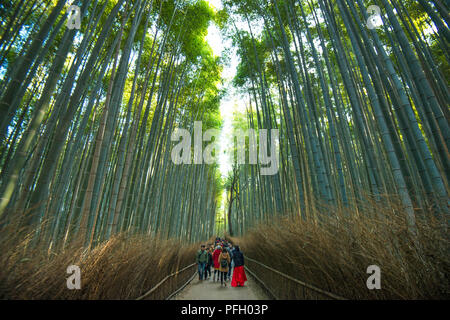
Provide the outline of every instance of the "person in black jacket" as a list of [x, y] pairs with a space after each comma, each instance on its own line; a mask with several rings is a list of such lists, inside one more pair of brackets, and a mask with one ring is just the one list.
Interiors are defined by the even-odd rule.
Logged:
[[205, 268], [205, 273], [206, 279], [209, 279], [211, 276], [211, 267], [213, 264], [213, 258], [211, 250], [211, 247], [208, 247], [207, 250], [208, 255], [208, 259]]
[[236, 245], [234, 250], [233, 251], [234, 270], [231, 285], [233, 287], [243, 287], [245, 282], [247, 280], [244, 268], [244, 256], [240, 249], [238, 245]]

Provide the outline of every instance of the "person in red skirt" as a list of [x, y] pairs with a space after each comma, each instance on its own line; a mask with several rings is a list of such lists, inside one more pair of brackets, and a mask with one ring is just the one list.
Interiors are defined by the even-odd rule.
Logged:
[[236, 245], [234, 250], [233, 251], [234, 270], [232, 279], [231, 284], [232, 287], [243, 287], [245, 282], [247, 279], [244, 268], [244, 257], [238, 245]]

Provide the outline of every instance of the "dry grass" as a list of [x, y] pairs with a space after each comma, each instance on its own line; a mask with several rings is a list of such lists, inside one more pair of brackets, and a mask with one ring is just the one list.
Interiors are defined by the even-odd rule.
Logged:
[[[118, 235], [99, 245], [89, 252], [80, 246], [72, 245], [59, 252], [47, 252], [41, 247], [30, 250], [28, 244], [31, 236], [20, 239], [10, 236], [13, 234], [3, 230], [2, 234], [0, 272], [0, 299], [135, 299], [152, 288], [166, 276], [194, 262], [198, 244], [185, 244], [175, 240], [162, 240], [145, 236], [129, 236], [125, 234]], [[197, 270], [193, 267], [172, 278], [148, 298], [153, 299], [164, 299], [190, 277]], [[67, 289], [66, 281], [69, 276], [66, 269], [70, 265], [78, 265], [81, 270], [81, 290], [71, 290]]]
[[[391, 206], [377, 204], [369, 201], [365, 205], [375, 214], [371, 217], [356, 215], [352, 218], [345, 218], [342, 210], [323, 219], [322, 223], [303, 222], [295, 218], [280, 218], [276, 223], [262, 224], [252, 230], [242, 238], [229, 238], [240, 245], [246, 255], [288, 275], [322, 289], [350, 299], [449, 299], [449, 247], [448, 234], [442, 230], [432, 218], [418, 219], [417, 224], [419, 236], [415, 246], [405, 227], [405, 220], [401, 214]], [[307, 289], [307, 296], [299, 286], [247, 260], [246, 264], [257, 273], [278, 298], [286, 299], [325, 298], [314, 294]], [[381, 268], [381, 290], [369, 290], [366, 285], [367, 278], [371, 275], [366, 273], [368, 266], [375, 264]]]
[[[448, 234], [442, 231], [433, 219], [417, 218], [418, 236], [416, 243], [412, 242], [399, 206], [391, 199], [389, 204], [381, 205], [367, 200], [364, 211], [368, 216], [327, 208], [321, 209], [334, 214], [323, 215], [320, 223], [304, 222], [296, 218], [281, 218], [268, 224], [262, 224], [251, 230], [242, 238], [229, 238], [233, 242], [239, 244], [246, 255], [295, 278], [349, 299], [446, 299], [450, 298], [448, 277], [450, 269]], [[47, 245], [29, 249], [31, 235], [24, 238], [13, 224], [0, 232], [0, 299], [135, 299], [153, 287], [166, 276], [194, 262], [195, 252], [199, 245], [142, 236], [118, 235], [99, 245], [89, 252], [80, 245], [73, 244], [62, 250], [47, 251]], [[246, 264], [267, 284], [279, 299], [310, 299], [325, 298], [301, 287], [247, 260]], [[148, 298], [153, 299], [164, 299], [184, 282], [197, 270], [193, 267], [173, 278]], [[81, 269], [81, 290], [68, 290], [65, 281], [69, 276], [66, 272], [68, 265], [78, 265]], [[368, 266], [375, 264], [381, 268], [381, 290], [367, 290], [366, 281], [369, 276], [366, 272]], [[213, 237], [204, 243], [214, 243]]]

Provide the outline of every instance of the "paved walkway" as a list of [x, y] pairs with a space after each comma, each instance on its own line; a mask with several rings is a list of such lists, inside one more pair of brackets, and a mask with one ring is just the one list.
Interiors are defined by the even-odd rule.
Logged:
[[254, 279], [247, 273], [247, 277], [248, 281], [246, 282], [244, 287], [231, 287], [231, 281], [228, 281], [226, 287], [221, 286], [220, 281], [216, 282], [212, 282], [212, 277], [208, 280], [200, 281], [197, 276], [193, 279], [189, 285], [173, 298], [175, 300], [267, 300], [269, 299], [260, 288]]

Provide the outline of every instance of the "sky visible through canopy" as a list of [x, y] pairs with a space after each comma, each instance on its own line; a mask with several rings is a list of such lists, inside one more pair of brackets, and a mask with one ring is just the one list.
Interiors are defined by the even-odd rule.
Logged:
[[[247, 102], [247, 97], [239, 94], [232, 85], [232, 81], [236, 74], [237, 67], [239, 63], [239, 59], [235, 48], [232, 44], [232, 40], [225, 37], [220, 30], [215, 24], [211, 24], [208, 29], [208, 33], [206, 40], [212, 49], [215, 56], [220, 56], [224, 55], [224, 51], [228, 50], [227, 54], [229, 58], [222, 71], [223, 87], [227, 89], [227, 95], [221, 100], [220, 109], [220, 113], [223, 120], [223, 125], [219, 141], [220, 149], [218, 159], [220, 171], [224, 179], [232, 169], [232, 159], [226, 151], [230, 149], [233, 143], [231, 135], [232, 130], [233, 112], [245, 113]], [[209, 4], [216, 10], [220, 10], [223, 8], [221, 0], [208, 0]], [[249, 30], [246, 23], [238, 20], [234, 22], [239, 29]], [[262, 26], [252, 26], [253, 32], [258, 35], [262, 31]], [[234, 19], [237, 17], [231, 17]]]
[[[223, 87], [227, 89], [227, 94], [221, 99], [220, 106], [220, 113], [223, 123], [221, 132], [218, 143], [220, 150], [217, 158], [221, 175], [224, 181], [232, 169], [233, 160], [228, 150], [231, 150], [233, 142], [232, 139], [232, 129], [233, 117], [236, 112], [245, 113], [248, 102], [247, 96], [241, 94], [232, 86], [232, 81], [236, 74], [238, 65], [240, 61], [235, 47], [233, 47], [232, 40], [223, 35], [219, 28], [213, 22], [208, 29], [206, 40], [212, 49], [215, 56], [222, 56], [227, 54], [229, 60], [224, 64], [222, 73]], [[221, 205], [219, 211], [219, 216], [225, 219], [225, 211], [227, 199], [227, 190], [223, 190]], [[242, 30], [249, 31], [247, 23], [239, 20], [238, 17], [233, 16], [236, 27]], [[223, 8], [221, 0], [208, 0], [209, 4], [216, 10], [220, 10]], [[262, 33], [262, 26], [257, 23], [252, 23], [252, 30], [255, 35]]]
[[[232, 41], [223, 36], [220, 30], [215, 24], [211, 24], [208, 29], [206, 40], [212, 49], [215, 56], [222, 56], [225, 49], [229, 49], [228, 54], [229, 60], [224, 66], [222, 73], [223, 85], [227, 90], [228, 94], [221, 100], [220, 107], [220, 113], [223, 120], [223, 124], [219, 140], [220, 149], [218, 159], [219, 169], [224, 180], [232, 168], [232, 159], [226, 151], [229, 150], [233, 142], [231, 138], [233, 114], [235, 111], [244, 112], [246, 100], [241, 95], [240, 97], [232, 85], [232, 81], [235, 75], [239, 61], [236, 50], [232, 45]], [[223, 190], [221, 207], [219, 210], [219, 215], [223, 215], [222, 218], [225, 218], [226, 190]], [[211, 6], [218, 10], [222, 9], [222, 4], [220, 0], [208, 0]]]
[[[222, 56], [223, 52], [226, 48], [231, 48], [229, 58], [230, 57], [229, 63], [225, 65], [222, 74], [224, 82], [224, 86], [229, 89], [228, 95], [221, 100], [220, 113], [223, 120], [223, 128], [219, 140], [220, 149], [218, 158], [220, 171], [222, 176], [224, 178], [231, 169], [231, 160], [226, 152], [227, 146], [231, 144], [231, 140], [230, 136], [232, 128], [232, 124], [233, 112], [238, 105], [239, 100], [237, 94], [232, 86], [231, 82], [236, 73], [236, 69], [239, 62], [236, 52], [236, 49], [232, 47], [231, 39], [226, 39], [222, 35], [220, 30], [215, 24], [211, 24], [208, 29], [208, 34], [206, 39], [213, 51], [214, 55], [218, 56]], [[222, 8], [222, 4], [220, 0], [210, 0], [209, 2], [216, 10], [220, 10]]]

